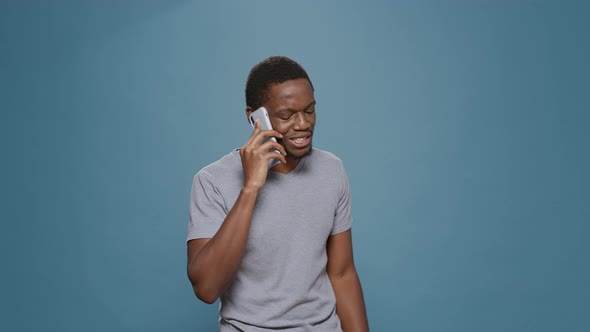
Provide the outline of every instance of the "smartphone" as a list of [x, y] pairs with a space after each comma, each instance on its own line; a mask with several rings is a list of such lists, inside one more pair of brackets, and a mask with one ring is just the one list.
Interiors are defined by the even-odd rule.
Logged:
[[[256, 110], [250, 114], [249, 120], [253, 128], [255, 128], [255, 124], [256, 120], [259, 120], [261, 130], [273, 130], [272, 125], [267, 111], [265, 107], [261, 107]], [[277, 159], [270, 159], [269, 162], [269, 168], [275, 166], [281, 162]], [[269, 139], [277, 142], [276, 137], [267, 137], [260, 143], [262, 144], [268, 141]], [[276, 150], [274, 151], [280, 154], [280, 151]]]

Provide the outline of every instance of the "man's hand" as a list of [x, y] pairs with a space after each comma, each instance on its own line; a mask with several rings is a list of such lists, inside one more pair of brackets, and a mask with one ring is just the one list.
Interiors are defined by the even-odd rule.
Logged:
[[[239, 150], [241, 158], [244, 174], [244, 180], [243, 189], [252, 189], [258, 191], [265, 183], [268, 172], [268, 164], [271, 159], [278, 159], [281, 163], [286, 163], [286, 152], [282, 145], [270, 139], [264, 143], [260, 144], [266, 137], [274, 137], [281, 138], [284, 136], [275, 130], [261, 130], [260, 125], [258, 120], [256, 120], [255, 128], [253, 133], [246, 144]], [[280, 154], [276, 153], [275, 150], [279, 150]]]

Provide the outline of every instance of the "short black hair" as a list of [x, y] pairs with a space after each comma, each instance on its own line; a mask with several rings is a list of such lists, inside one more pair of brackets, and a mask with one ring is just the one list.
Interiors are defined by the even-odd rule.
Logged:
[[252, 68], [247, 78], [245, 91], [246, 101], [246, 105], [254, 109], [261, 107], [264, 102], [271, 85], [275, 84], [279, 84], [289, 80], [304, 78], [308, 80], [313, 91], [313, 85], [306, 72], [300, 64], [293, 60], [285, 56], [271, 56], [261, 61]]

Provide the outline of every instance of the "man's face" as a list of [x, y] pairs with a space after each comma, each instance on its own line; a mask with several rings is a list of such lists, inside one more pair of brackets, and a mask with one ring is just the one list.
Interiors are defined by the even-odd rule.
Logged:
[[282, 139], [277, 141], [284, 147], [287, 153], [287, 157], [298, 159], [303, 157], [311, 151], [312, 141], [312, 136], [316, 119], [315, 110], [315, 100], [313, 91], [308, 79], [301, 78], [287, 81], [279, 84], [275, 84], [270, 87], [264, 107], [268, 110], [273, 129], [284, 135]]

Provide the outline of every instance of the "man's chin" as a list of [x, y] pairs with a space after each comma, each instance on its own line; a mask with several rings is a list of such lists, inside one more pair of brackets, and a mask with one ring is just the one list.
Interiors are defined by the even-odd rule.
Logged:
[[313, 151], [311, 143], [304, 151], [296, 151], [294, 154], [293, 151], [287, 151], [287, 157], [289, 157], [295, 159], [301, 159], [311, 154], [312, 151], [312, 149]]

